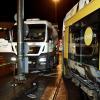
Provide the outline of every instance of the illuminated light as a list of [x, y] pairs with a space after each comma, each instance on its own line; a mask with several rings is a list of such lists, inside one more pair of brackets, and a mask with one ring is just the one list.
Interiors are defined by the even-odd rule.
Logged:
[[75, 48], [75, 45], [73, 45], [73, 48]]
[[37, 18], [32, 18], [34, 19], [26, 19], [26, 21], [39, 21], [41, 19]]
[[39, 62], [45, 62], [46, 60], [46, 58], [41, 58], [40, 57]]
[[47, 63], [45, 62], [40, 62], [41, 65], [45, 65]]
[[36, 62], [32, 62], [32, 64], [36, 64]]
[[7, 28], [4, 28], [2, 29], [7, 30]]
[[94, 58], [91, 60], [94, 61], [98, 59]]
[[51, 0], [56, 3], [60, 1], [61, 0]]
[[2, 30], [2, 27], [0, 27], [0, 30]]
[[16, 61], [16, 57], [11, 57], [11, 61]]
[[30, 62], [29, 60], [28, 64], [32, 64], [31, 60]]

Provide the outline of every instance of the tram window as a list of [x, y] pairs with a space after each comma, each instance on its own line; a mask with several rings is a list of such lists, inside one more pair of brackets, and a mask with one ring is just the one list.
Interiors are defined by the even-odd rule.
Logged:
[[69, 28], [72, 30], [70, 30], [70, 34], [72, 34], [71, 38], [73, 39], [70, 39], [70, 43], [74, 43], [76, 48], [76, 53], [74, 54], [79, 55], [86, 56], [84, 55], [88, 56], [87, 55], [91, 56], [92, 55], [95, 48], [97, 44], [96, 43], [97, 39], [96, 41], [96, 35], [94, 32], [93, 36], [94, 34], [92, 42], [88, 47], [85, 43], [84, 40], [84, 33], [85, 29], [83, 28], [84, 29], [80, 29], [76, 27], [76, 28], [74, 31], [73, 28]]
[[[98, 14], [93, 15], [91, 14], [87, 16], [75, 23], [69, 27], [70, 31], [69, 29], [70, 34], [69, 37], [70, 35], [69, 40], [69, 57], [74, 60], [81, 63], [88, 64], [86, 65], [91, 65], [97, 68], [99, 67], [98, 63], [99, 61], [99, 55], [100, 39], [100, 27], [99, 18]], [[93, 34], [89, 34], [91, 36], [88, 36], [88, 35], [89, 32]], [[86, 29], [89, 29], [91, 29], [87, 31], [87, 32], [86, 31]], [[88, 34], [86, 34], [85, 36], [85, 32]], [[100, 11], [99, 14], [100, 16]]]

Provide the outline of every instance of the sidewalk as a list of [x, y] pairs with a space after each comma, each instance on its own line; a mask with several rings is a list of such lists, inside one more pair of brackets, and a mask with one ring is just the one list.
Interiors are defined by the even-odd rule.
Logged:
[[66, 89], [63, 79], [61, 81], [59, 90], [57, 96], [55, 100], [68, 100], [68, 91]]

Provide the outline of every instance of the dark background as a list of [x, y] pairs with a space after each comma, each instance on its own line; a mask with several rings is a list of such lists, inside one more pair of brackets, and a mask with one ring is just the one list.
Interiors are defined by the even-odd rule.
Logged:
[[[24, 17], [25, 19], [30, 18], [38, 18], [50, 21], [50, 22], [55, 23], [55, 6], [53, 2], [51, 1], [53, 0], [24, 0]], [[1, 0], [0, 5], [0, 22], [3, 21], [9, 21], [14, 22], [14, 16], [17, 11], [17, 0]], [[58, 23], [59, 33], [60, 34], [61, 34], [63, 19], [68, 11], [80, 0], [60, 0], [60, 1], [57, 5], [57, 14], [56, 23]], [[58, 35], [60, 36], [62, 35]]]

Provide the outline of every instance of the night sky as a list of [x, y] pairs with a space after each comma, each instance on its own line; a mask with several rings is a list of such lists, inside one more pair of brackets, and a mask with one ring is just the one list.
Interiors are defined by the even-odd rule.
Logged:
[[[24, 0], [25, 3], [24, 6], [25, 4], [24, 9], [24, 17], [25, 19], [30, 18], [38, 18], [50, 21], [50, 22], [55, 23], [55, 7], [53, 2], [51, 1], [53, 0]], [[14, 15], [17, 11], [17, 0], [1, 0], [0, 5], [0, 21], [14, 21]], [[60, 1], [57, 5], [57, 17], [56, 21], [58, 24], [60, 31], [61, 32], [62, 25], [63, 21], [63, 19], [65, 15], [79, 0], [60, 0]]]

